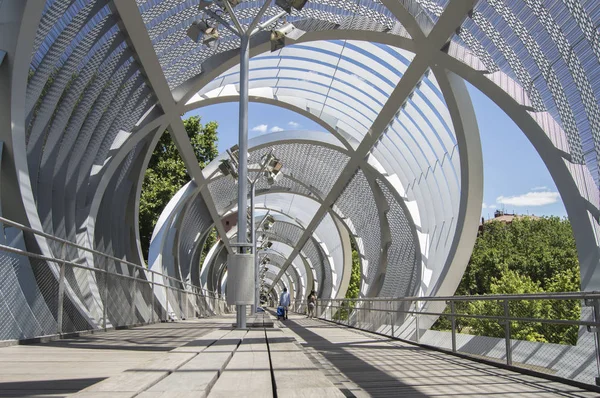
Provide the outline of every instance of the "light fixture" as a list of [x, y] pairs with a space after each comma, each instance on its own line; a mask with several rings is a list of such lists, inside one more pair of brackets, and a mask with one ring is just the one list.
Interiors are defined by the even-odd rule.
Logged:
[[270, 39], [271, 45], [271, 53], [285, 47], [285, 39], [296, 41], [306, 32], [297, 28], [291, 23], [287, 23], [282, 26], [276, 29], [271, 31], [271, 35]]
[[228, 2], [231, 6], [233, 8], [242, 2], [242, 0], [227, 0]]
[[[223, 1], [219, 0], [214, 1], [212, 0], [200, 0], [198, 7], [199, 10], [202, 11], [206, 8], [214, 4], [217, 4], [221, 9], [225, 9], [225, 7], [223, 3]], [[228, 2], [232, 8], [233, 8], [242, 2], [242, 0], [228, 0]]]
[[263, 230], [267, 230], [271, 229], [275, 221], [274, 217], [271, 215], [267, 215], [264, 220], [263, 225]]
[[281, 172], [283, 165], [277, 158], [273, 157], [270, 161], [265, 174], [266, 175], [268, 184], [272, 185], [282, 177], [283, 173]]
[[273, 244], [271, 241], [266, 241], [261, 244], [261, 249], [266, 250], [271, 248]]
[[202, 11], [206, 8], [213, 4], [214, 4], [213, 0], [200, 0], [198, 7], [199, 10]]
[[275, 2], [277, 6], [281, 7], [283, 9], [289, 14], [291, 14], [291, 9], [293, 8], [299, 11], [304, 7], [307, 2], [307, 0], [276, 0]]
[[229, 159], [222, 159], [218, 167], [222, 174], [226, 176], [230, 175], [234, 178], [238, 178], [237, 168], [232, 165], [232, 161]]
[[215, 45], [216, 40], [219, 38], [219, 33], [216, 26], [210, 26], [206, 20], [202, 20], [200, 21], [196, 21], [188, 28], [187, 33], [190, 38], [197, 43], [201, 43], [205, 45]]

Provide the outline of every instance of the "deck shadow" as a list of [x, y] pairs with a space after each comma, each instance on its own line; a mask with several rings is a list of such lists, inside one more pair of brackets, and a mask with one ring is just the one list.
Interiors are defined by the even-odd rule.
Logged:
[[305, 346], [316, 349], [322, 355], [351, 381], [373, 397], [408, 396], [418, 398], [427, 396], [413, 387], [402, 382], [396, 378], [364, 361], [353, 354], [346, 349], [348, 345], [344, 344], [335, 344], [303, 326], [294, 320], [290, 318], [283, 323], [290, 329], [306, 341]]

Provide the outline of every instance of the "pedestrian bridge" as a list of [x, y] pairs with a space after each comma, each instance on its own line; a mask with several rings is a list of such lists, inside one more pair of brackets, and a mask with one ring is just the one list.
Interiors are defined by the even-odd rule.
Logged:
[[97, 333], [44, 343], [0, 348], [0, 396], [145, 397], [447, 397], [515, 397], [593, 397], [599, 394], [578, 387], [526, 374], [407, 343], [388, 337], [292, 313], [286, 322], [275, 321], [275, 328], [232, 329], [233, 315], [156, 324], [130, 329]]
[[[0, 395], [164, 396], [195, 395], [230, 396], [409, 395], [587, 395], [577, 388], [597, 389], [599, 381], [600, 259], [600, 11], [595, 0], [0, 0], [0, 346]], [[482, 210], [484, 175], [479, 125], [494, 121], [477, 119], [467, 85], [483, 93], [516, 124], [540, 156], [560, 194], [573, 229], [579, 263], [578, 293], [524, 296], [453, 297], [474, 247]], [[140, 235], [140, 197], [153, 152], [163, 137], [176, 147], [190, 181], [170, 198], [160, 198], [162, 210], [151, 237]], [[240, 103], [240, 143], [215, 157], [192, 144], [181, 115], [226, 102]], [[313, 289], [319, 299], [316, 321], [296, 317], [274, 328], [243, 329], [244, 307], [258, 298], [273, 302], [286, 287], [297, 312], [304, 313], [303, 301]], [[319, 127], [315, 130], [298, 130], [295, 119], [248, 140], [248, 100], [287, 110]], [[344, 301], [356, 262], [360, 277], [358, 299]], [[245, 256], [244, 278], [233, 277], [236, 261]], [[231, 330], [233, 307], [236, 303], [240, 330]], [[532, 302], [543, 311], [526, 311]], [[147, 257], [141, 246], [150, 240]]]

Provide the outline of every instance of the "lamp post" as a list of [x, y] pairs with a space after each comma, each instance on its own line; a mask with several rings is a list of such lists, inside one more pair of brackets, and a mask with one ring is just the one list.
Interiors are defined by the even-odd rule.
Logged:
[[[265, 176], [270, 185], [274, 184], [283, 174], [281, 161], [271, 151], [262, 158], [258, 168], [250, 171], [257, 172], [253, 180], [248, 176], [246, 177], [251, 189], [250, 202], [250, 241], [252, 248], [254, 271], [254, 299], [251, 308], [251, 314], [255, 314], [259, 304], [259, 261], [257, 253], [257, 245], [256, 232], [268, 221], [270, 226], [275, 220], [267, 213], [255, 228], [255, 200], [256, 184], [261, 177]], [[236, 172], [235, 165], [238, 161], [239, 157], [239, 151], [235, 146], [227, 151], [230, 160], [222, 160], [219, 168], [224, 175], [231, 175], [235, 179], [240, 179], [240, 175]], [[238, 245], [240, 245], [240, 236], [244, 233], [238, 226]], [[238, 210], [238, 225], [239, 223], [239, 216], [244, 213]]]
[[[248, 188], [247, 183], [248, 170], [247, 166], [248, 138], [249, 46], [251, 37], [261, 31], [265, 31], [285, 15], [291, 13], [291, 9], [301, 10], [308, 0], [275, 0], [276, 5], [283, 10], [263, 23], [259, 22], [271, 4], [271, 0], [266, 0], [247, 28], [242, 25], [235, 14], [233, 8], [239, 4], [242, 0], [200, 0], [199, 11], [204, 12], [204, 19], [194, 22], [187, 31], [187, 35], [193, 40], [214, 49], [219, 39], [218, 23], [240, 38], [240, 62], [239, 137], [238, 185], [238, 236], [237, 243], [231, 245], [238, 248], [237, 258], [232, 254], [230, 263], [233, 272], [234, 264], [242, 264], [248, 260], [240, 261], [243, 256], [251, 253], [254, 243], [248, 242], [247, 235], [248, 226], [246, 213]], [[284, 46], [286, 37], [293, 40], [299, 38], [304, 32], [296, 28], [290, 23], [286, 23], [279, 28], [271, 31], [271, 52]], [[237, 328], [246, 329], [246, 304], [236, 304], [237, 316]], [[223, 12], [227, 12], [234, 26], [232, 26], [220, 16]], [[235, 283], [243, 283], [242, 280]]]
[[[269, 217], [268, 211], [267, 213], [260, 222], [257, 227], [252, 229], [252, 240], [254, 248], [255, 258], [255, 302], [252, 308], [252, 313], [256, 313], [258, 309], [260, 302], [260, 262], [258, 255], [257, 243], [256, 234], [261, 227]], [[255, 194], [254, 183], [250, 186], [252, 191], [251, 198], [252, 220], [254, 220], [254, 213], [255, 209], [254, 204], [254, 198]]]

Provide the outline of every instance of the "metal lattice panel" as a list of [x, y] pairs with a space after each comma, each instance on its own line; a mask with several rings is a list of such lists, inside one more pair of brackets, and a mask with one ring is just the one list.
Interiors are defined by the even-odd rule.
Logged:
[[[198, 47], [187, 38], [185, 31], [199, 15], [195, 4], [185, 6], [179, 2], [168, 2], [154, 4], [150, 7], [141, 7], [142, 14], [162, 66], [171, 87], [175, 87], [201, 71], [200, 65], [212, 56], [239, 46], [239, 40], [228, 31], [223, 31], [219, 45], [213, 50]], [[398, 23], [391, 13], [380, 3], [367, 0], [362, 0], [357, 2], [321, 0], [317, 2], [311, 2], [301, 11], [288, 19], [292, 22], [298, 22], [303, 30], [320, 30], [334, 28], [380, 31], [389, 30], [404, 36], [408, 36], [405, 30], [398, 28]], [[243, 3], [236, 8], [236, 13], [242, 24], [246, 24], [249, 19], [255, 16], [262, 4], [256, 1]], [[263, 20], [273, 17], [280, 11], [277, 7], [270, 7], [265, 13]], [[229, 20], [228, 16], [224, 15], [225, 20]]]
[[368, 262], [367, 266], [362, 269], [364, 274], [366, 269], [365, 279], [365, 283], [369, 285], [373, 282], [378, 270], [380, 263], [380, 258], [382, 247], [379, 213], [372, 190], [369, 183], [362, 170], [359, 170], [346, 187], [338, 199], [335, 203], [342, 213], [339, 217], [346, 218], [350, 218], [358, 236], [363, 241], [365, 253], [362, 253]]
[[202, 197], [198, 195], [185, 214], [180, 227], [178, 248], [179, 252], [179, 264], [183, 279], [187, 279], [192, 267], [198, 267], [201, 265], [192, 263], [192, 254], [200, 252], [202, 248], [197, 246], [203, 241], [200, 238], [208, 231], [212, 224], [212, 219], [210, 216], [209, 211]]
[[[590, 13], [589, 6], [576, 1], [568, 0], [549, 3], [535, 0], [525, 2], [490, 0], [480, 1], [461, 29], [461, 37], [475, 52], [480, 43], [487, 49], [502, 71], [510, 76], [514, 74], [528, 93], [534, 107], [538, 110], [547, 109], [560, 124], [569, 142], [568, 151], [576, 163], [586, 163], [598, 185], [599, 129], [599, 118], [600, 84], [597, 79], [590, 79], [589, 71], [596, 69], [600, 58], [600, 36], [594, 28], [594, 12]], [[469, 37], [463, 37], [466, 31]]]
[[383, 297], [410, 297], [417, 294], [420, 280], [420, 264], [417, 263], [417, 250], [419, 250], [419, 243], [413, 234], [410, 223], [403, 209], [390, 189], [383, 181], [379, 180], [377, 182], [379, 187], [382, 191], [390, 210], [386, 214], [392, 237], [392, 240], [388, 248], [387, 257], [387, 264], [385, 278], [383, 286], [379, 295]]
[[269, 236], [273, 238], [277, 237], [281, 237], [288, 242], [292, 243], [292, 247], [296, 245], [300, 238], [302, 234], [303, 230], [299, 227], [289, 223], [279, 221], [274, 223], [272, 230], [269, 231]]
[[282, 170], [284, 174], [294, 178], [308, 186], [314, 187], [319, 194], [326, 195], [330, 190], [348, 161], [348, 156], [339, 151], [321, 146], [311, 144], [297, 143], [289, 143], [287, 144], [269, 146], [256, 151], [252, 151], [249, 160], [249, 164], [258, 163], [260, 158], [271, 151], [281, 160], [284, 166]]
[[[257, 185], [259, 205], [292, 221], [276, 225], [267, 235], [291, 245], [286, 255], [308, 258], [317, 275], [321, 298], [336, 295], [343, 278], [343, 232], [328, 214], [334, 208], [348, 228], [357, 233], [357, 243], [367, 263], [365, 283], [379, 282], [382, 258], [388, 260], [380, 295], [429, 294], [441, 284], [451, 290], [444, 273], [459, 269], [475, 208], [475, 191], [483, 188], [469, 166], [478, 162], [468, 142], [469, 104], [458, 77], [470, 82], [502, 107], [530, 136], [564, 194], [565, 206], [580, 230], [575, 235], [582, 252], [582, 276], [595, 273], [598, 237], [600, 130], [600, 8], [594, 0], [479, 0], [471, 11], [459, 0], [310, 0], [304, 9], [285, 18], [308, 33], [295, 44], [252, 58], [250, 74], [250, 95], [261, 101], [294, 110], [319, 122], [330, 133], [327, 137], [288, 131], [260, 137], [249, 162], [255, 163], [271, 148], [284, 164], [283, 177], [271, 186], [263, 179]], [[11, 199], [1, 204], [3, 209], [23, 204], [29, 224], [46, 232], [130, 260], [141, 262], [135, 231], [139, 187], [155, 133], [192, 108], [234, 99], [239, 89], [238, 67], [228, 69], [241, 41], [223, 28], [216, 48], [196, 44], [185, 34], [189, 26], [207, 15], [198, 9], [199, 0], [49, 0], [38, 2], [12, 2], [0, 31], [9, 39], [2, 68], [15, 78], [1, 103], [6, 104], [0, 123], [10, 141], [17, 173], [2, 173]], [[119, 275], [132, 275], [129, 265], [41, 239], [23, 246], [47, 256], [66, 254], [66, 258], [90, 267], [67, 269], [62, 332], [96, 328], [105, 309], [110, 327], [149, 321], [150, 314], [164, 313], [164, 308], [150, 308], [151, 289], [135, 289]], [[0, 317], [9, 327], [0, 327], [0, 338], [18, 338], [56, 332], [58, 271], [54, 263], [0, 255], [1, 294]], [[189, 172], [203, 190], [195, 203], [189, 190], [181, 196], [156, 242], [167, 242], [155, 252], [179, 262], [179, 274], [173, 266], [164, 268], [184, 279], [200, 256], [195, 237], [236, 206], [237, 186], [231, 178], [222, 178], [212, 163], [208, 191], [197, 173]], [[226, 267], [226, 250], [213, 252], [208, 284], [220, 292]], [[236, 15], [246, 27], [263, 4], [263, 0], [250, 0], [235, 6]], [[173, 289], [162, 298], [167, 310], [185, 311], [181, 292]], [[272, 4], [261, 18], [265, 21], [282, 11]], [[262, 32], [253, 44], [268, 43], [269, 32]], [[285, 277], [298, 283], [301, 276], [293, 269]], [[295, 259], [279, 258], [278, 266], [292, 265]], [[118, 273], [104, 278], [97, 267]], [[182, 281], [169, 281], [170, 286], [182, 288]], [[111, 295], [99, 297], [102, 289]]]
[[318, 283], [318, 291], [317, 293], [319, 297], [331, 297], [332, 284], [331, 271], [331, 267], [327, 258], [323, 254], [322, 250], [318, 246], [314, 239], [309, 239], [301, 250], [305, 255], [311, 261], [313, 269], [315, 269]]

